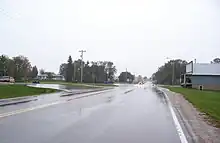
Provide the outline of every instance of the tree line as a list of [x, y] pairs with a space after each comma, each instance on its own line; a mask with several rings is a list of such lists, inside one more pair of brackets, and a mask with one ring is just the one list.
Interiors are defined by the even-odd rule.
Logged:
[[160, 67], [158, 69], [152, 76], [153, 80], [157, 81], [158, 84], [172, 84], [172, 76], [174, 76], [174, 84], [179, 84], [180, 75], [184, 73], [185, 73], [185, 67], [187, 63], [185, 60], [177, 59], [173, 60], [171, 60], [166, 63]]
[[115, 73], [117, 72], [116, 67], [115, 67], [113, 62], [109, 61], [94, 61], [88, 62], [90, 61], [85, 62], [80, 59], [73, 61], [71, 56], [69, 56], [67, 62], [60, 65], [59, 74], [64, 76], [66, 81], [69, 82], [80, 82], [81, 78], [81, 63], [83, 66], [83, 82], [92, 83], [102, 83], [106, 81], [113, 82], [115, 78]]
[[[117, 71], [116, 67], [113, 62], [109, 61], [90, 61], [85, 62], [80, 59], [73, 61], [72, 57], [70, 55], [66, 63], [62, 63], [59, 68], [59, 74], [64, 76], [66, 81], [69, 82], [80, 82], [81, 78], [81, 63], [83, 66], [83, 82], [92, 83], [102, 83], [107, 81], [109, 82], [113, 82], [118, 80], [120, 82], [127, 82], [131, 83], [134, 79], [136, 77], [129, 72], [121, 72], [118, 78], [115, 75]], [[10, 58], [6, 55], [1, 55], [0, 58], [0, 76], [9, 76], [14, 77], [16, 81], [30, 80], [36, 78], [38, 74], [46, 74], [48, 75], [48, 79], [52, 79], [52, 76], [56, 73], [52, 72], [47, 72], [42, 69], [38, 70], [37, 66], [31, 64], [28, 58], [24, 56], [20, 55], [15, 57]]]
[[[180, 59], [174, 59], [176, 60], [171, 60], [166, 63], [158, 68], [158, 69], [152, 76], [152, 80], [156, 81], [159, 84], [172, 84], [172, 76], [174, 76], [174, 84], [179, 84], [181, 74], [184, 74], [186, 69], [185, 69], [187, 62], [187, 61]], [[214, 64], [220, 64], [220, 58], [215, 58], [209, 63]]]
[[9, 57], [5, 55], [1, 55], [0, 58], [0, 76], [10, 76], [15, 78], [15, 80], [27, 80], [29, 78], [33, 78], [37, 76], [38, 74], [38, 70], [36, 66], [32, 66], [28, 58], [24, 56], [18, 56], [10, 58]]

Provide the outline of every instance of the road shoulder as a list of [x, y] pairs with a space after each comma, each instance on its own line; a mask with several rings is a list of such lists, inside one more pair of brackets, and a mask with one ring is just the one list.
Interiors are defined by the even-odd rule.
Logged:
[[4, 106], [13, 105], [17, 104], [24, 103], [32, 101], [36, 101], [37, 99], [37, 97], [35, 96], [28, 96], [24, 97], [20, 97], [12, 98], [0, 99], [0, 107]]
[[162, 89], [167, 95], [169, 99], [172, 104], [175, 111], [178, 119], [185, 128], [185, 131], [188, 132], [187, 139], [189, 139], [189, 142], [202, 143], [210, 142], [214, 143], [218, 143], [220, 142], [220, 138], [219, 133], [220, 135], [220, 129], [212, 126], [208, 124], [206, 120], [205, 119], [205, 115], [200, 112], [190, 103], [181, 95], [177, 93], [172, 92], [167, 89]]

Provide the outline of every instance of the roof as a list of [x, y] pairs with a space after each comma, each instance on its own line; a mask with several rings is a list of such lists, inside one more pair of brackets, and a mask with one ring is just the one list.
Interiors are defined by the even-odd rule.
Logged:
[[186, 64], [186, 72], [187, 74], [198, 75], [220, 75], [220, 64], [203, 63], [194, 63], [190, 62], [187, 66]]
[[210, 74], [196, 73], [186, 73], [186, 75], [199, 76], [220, 76], [220, 74]]

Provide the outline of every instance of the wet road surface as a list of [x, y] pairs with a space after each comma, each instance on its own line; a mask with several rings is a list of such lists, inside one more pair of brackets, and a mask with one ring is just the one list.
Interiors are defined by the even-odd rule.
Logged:
[[164, 97], [155, 93], [150, 87], [145, 88], [132, 87], [133, 91], [127, 92], [120, 92], [128, 89], [119, 88], [111, 92], [107, 92], [101, 94], [73, 100], [52, 106], [14, 115], [8, 117], [0, 118], [0, 143], [12, 143], [16, 142], [23, 143], [73, 143], [73, 142], [80, 143], [110, 143], [114, 142], [119, 143], [144, 143], [148, 142], [157, 143], [180, 143], [179, 137], [176, 130], [166, 101]]

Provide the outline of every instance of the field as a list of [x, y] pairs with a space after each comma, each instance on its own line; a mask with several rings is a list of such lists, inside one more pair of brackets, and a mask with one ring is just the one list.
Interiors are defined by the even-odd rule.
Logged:
[[37, 88], [25, 86], [26, 85], [0, 85], [0, 99], [9, 98], [20, 97], [25, 96], [36, 95], [55, 92], [57, 91], [54, 89]]

